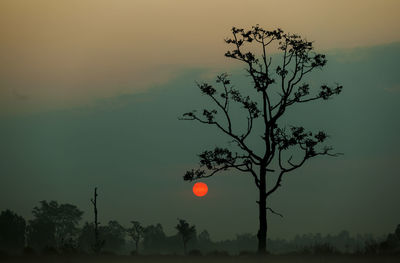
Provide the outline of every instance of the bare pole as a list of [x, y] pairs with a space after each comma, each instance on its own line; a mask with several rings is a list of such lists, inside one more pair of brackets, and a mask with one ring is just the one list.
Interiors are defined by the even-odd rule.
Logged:
[[97, 191], [97, 187], [95, 187], [94, 194], [94, 198], [90, 200], [93, 205], [94, 209], [94, 225], [95, 239], [95, 243], [93, 247], [95, 253], [98, 254], [100, 251], [102, 246], [102, 242], [100, 242], [99, 237], [98, 226], [100, 223], [99, 224], [98, 219], [97, 200], [97, 195], [98, 197]]

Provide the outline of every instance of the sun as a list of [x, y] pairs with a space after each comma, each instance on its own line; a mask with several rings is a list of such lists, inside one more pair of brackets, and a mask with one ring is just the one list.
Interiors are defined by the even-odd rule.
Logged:
[[198, 182], [194, 184], [193, 189], [193, 193], [197, 196], [201, 197], [206, 195], [208, 191], [208, 187], [207, 184], [200, 182]]

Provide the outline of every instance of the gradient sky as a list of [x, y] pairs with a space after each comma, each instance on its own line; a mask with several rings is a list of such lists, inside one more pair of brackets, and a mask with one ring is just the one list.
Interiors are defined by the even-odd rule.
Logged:
[[223, 41], [232, 26], [246, 27], [257, 23], [266, 28], [280, 27], [315, 41], [315, 47], [328, 54], [328, 65], [323, 72], [314, 73], [312, 83], [342, 83], [345, 91], [338, 97], [327, 103], [308, 105], [290, 113], [289, 119], [314, 129], [323, 128], [332, 136], [331, 142], [344, 156], [336, 159], [322, 158], [314, 160], [284, 181], [284, 185], [272, 200], [272, 207], [285, 215], [284, 219], [272, 217], [270, 234], [274, 237], [291, 237], [296, 233], [316, 232], [329, 233], [347, 229], [354, 233], [388, 233], [400, 222], [400, 215], [396, 202], [400, 197], [398, 187], [400, 180], [396, 166], [400, 162], [399, 147], [400, 78], [398, 72], [398, 61], [400, 57], [400, 1], [257, 1], [196, 1], [160, 0], [34, 1], [2, 0], [0, 4], [0, 158], [0, 210], [10, 208], [28, 217], [33, 206], [43, 199], [74, 203], [87, 212], [84, 219], [91, 220], [90, 197], [94, 186], [98, 186], [100, 194], [100, 216], [103, 222], [114, 218], [125, 224], [134, 219], [147, 224], [162, 222], [170, 235], [178, 217], [185, 218], [198, 226], [199, 230], [208, 229], [214, 239], [233, 237], [235, 233], [255, 232], [257, 228], [256, 191], [251, 179], [242, 175], [222, 176], [209, 179], [209, 194], [202, 200], [191, 195], [191, 184], [182, 180], [183, 171], [196, 165], [196, 153], [227, 141], [212, 129], [176, 119], [180, 114], [201, 106], [204, 101], [193, 82], [211, 78], [218, 73], [228, 70], [238, 84], [248, 84], [241, 65], [224, 58], [223, 54], [227, 47]]
[[210, 0], [75, 0], [63, 1], [41, 0], [1, 0], [0, 5], [0, 48], [1, 64], [0, 69], [1, 83], [0, 98], [1, 112], [29, 111], [91, 103], [98, 99], [142, 90], [155, 84], [162, 83], [179, 74], [180, 69], [190, 67], [203, 67], [214, 69], [225, 65], [227, 61], [222, 55], [226, 48], [223, 41], [232, 26], [250, 26], [258, 23], [271, 28], [280, 27], [287, 31], [299, 33], [311, 40], [315, 40], [317, 49], [345, 48], [389, 43], [400, 39], [400, 25], [398, 15], [399, 1], [352, 0], [322, 1], [318, 0], [302, 1], [274, 1], [258, 0], [254, 1]]

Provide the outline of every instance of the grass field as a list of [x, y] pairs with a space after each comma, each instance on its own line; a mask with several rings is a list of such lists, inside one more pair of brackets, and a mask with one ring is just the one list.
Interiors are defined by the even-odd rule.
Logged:
[[126, 263], [130, 262], [145, 263], [156, 263], [160, 262], [171, 263], [189, 262], [198, 263], [211, 263], [224, 262], [228, 263], [232, 262], [245, 263], [259, 263], [263, 262], [268, 263], [304, 263], [308, 262], [313, 263], [325, 262], [330, 263], [349, 263], [353, 262], [366, 263], [394, 263], [400, 262], [400, 257], [378, 256], [369, 257], [365, 256], [267, 256], [263, 257], [255, 256], [223, 256], [219, 257], [201, 256], [195, 257], [173, 256], [109, 256], [93, 257], [89, 256], [79, 257], [69, 257], [53, 256], [39, 257], [16, 257], [0, 259], [3, 262], [13, 262], [17, 263], [32, 262], [53, 262], [68, 263], [73, 262], [82, 263], [86, 262], [107, 263]]

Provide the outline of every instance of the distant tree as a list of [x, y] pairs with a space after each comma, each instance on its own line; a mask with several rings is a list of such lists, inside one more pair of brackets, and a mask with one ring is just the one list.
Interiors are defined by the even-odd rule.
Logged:
[[199, 241], [210, 242], [211, 242], [210, 233], [209, 234], [207, 230], [203, 230], [199, 235]]
[[93, 251], [97, 254], [99, 254], [103, 246], [105, 241], [100, 239], [99, 236], [99, 226], [100, 224], [98, 220], [97, 200], [98, 195], [97, 192], [97, 187], [95, 187], [94, 192], [94, 198], [90, 200], [93, 205], [94, 213], [94, 233], [93, 231], [94, 237], [94, 241], [92, 245], [92, 247]]
[[397, 254], [399, 255], [400, 253], [400, 225], [399, 223], [393, 233], [388, 234], [387, 239], [380, 243], [379, 247], [380, 251], [384, 253]]
[[203, 230], [198, 236], [198, 238], [199, 242], [206, 243], [211, 243], [211, 240], [209, 232], [207, 230]]
[[78, 234], [78, 224], [81, 219], [83, 212], [74, 205], [68, 204], [59, 204], [55, 201], [41, 201], [39, 207], [34, 207], [33, 212], [34, 219], [29, 221], [28, 232], [28, 240], [32, 245], [34, 247], [39, 248], [43, 248], [47, 246], [58, 248], [62, 247], [66, 242], [76, 238]]
[[[229, 148], [220, 147], [200, 153], [200, 167], [186, 172], [183, 179], [189, 181], [210, 177], [220, 172], [232, 169], [249, 174], [256, 186], [259, 196], [258, 204], [259, 208], [258, 253], [265, 253], [267, 245], [267, 211], [280, 215], [267, 206], [267, 199], [282, 185], [282, 181], [285, 175], [301, 167], [308, 159], [321, 155], [337, 156], [330, 146], [320, 146], [328, 137], [326, 133], [320, 130], [315, 133], [307, 131], [302, 126], [292, 126], [286, 127], [287, 120], [283, 118], [286, 114], [288, 109], [292, 108], [297, 104], [320, 100], [327, 100], [341, 92], [342, 86], [338, 85], [331, 87], [327, 85], [321, 85], [318, 91], [307, 83], [309, 73], [317, 69], [322, 69], [327, 63], [325, 55], [314, 52], [313, 43], [304, 39], [297, 35], [285, 33], [280, 29], [269, 31], [256, 25], [249, 30], [232, 27], [232, 37], [225, 40], [226, 43], [233, 46], [232, 50], [226, 52], [225, 56], [245, 64], [253, 89], [248, 89], [246, 96], [232, 85], [227, 73], [218, 76], [216, 80], [218, 87], [205, 83], [199, 83], [198, 87], [204, 95], [208, 96], [214, 104], [215, 108], [204, 109], [200, 112], [193, 111], [183, 114], [181, 120], [192, 120], [215, 127], [233, 142]], [[283, 54], [276, 66], [271, 65], [272, 57], [267, 53], [275, 48]], [[243, 123], [237, 123], [239, 116], [232, 109], [235, 105], [242, 108], [247, 116]], [[260, 52], [251, 52], [258, 47]]]
[[235, 242], [238, 250], [242, 250], [249, 251], [254, 250], [254, 246], [257, 242], [257, 239], [255, 235], [253, 234], [248, 233], [244, 233], [242, 234], [238, 234], [237, 233]]
[[209, 251], [212, 249], [214, 249], [213, 246], [214, 245], [212, 241], [209, 233], [207, 230], [203, 230], [198, 236], [197, 239], [197, 245], [199, 249], [203, 252]]
[[37, 219], [29, 220], [27, 228], [27, 242], [28, 246], [38, 251], [42, 251], [45, 247], [52, 247], [56, 246], [55, 230], [55, 226], [54, 222], [50, 221], [49, 219], [41, 218], [35, 218]]
[[178, 232], [182, 239], [184, 252], [185, 256], [187, 253], [187, 244], [192, 238], [196, 236], [196, 230], [194, 225], [190, 226], [189, 223], [182, 219], [178, 219], [179, 222], [175, 228], [179, 231]]
[[121, 224], [114, 220], [110, 220], [107, 225], [99, 227], [99, 235], [104, 241], [104, 250], [108, 252], [112, 252], [119, 253], [125, 244], [125, 238], [126, 230]]
[[375, 255], [379, 253], [379, 249], [380, 245], [376, 240], [371, 238], [371, 239], [365, 241], [364, 250], [364, 254], [369, 255]]
[[131, 227], [127, 229], [128, 234], [132, 239], [135, 243], [135, 251], [137, 255], [138, 253], [138, 248], [140, 240], [143, 238], [144, 232], [144, 227], [137, 221], [131, 221], [132, 225]]
[[90, 223], [86, 222], [83, 227], [80, 233], [78, 240], [78, 246], [83, 250], [87, 252], [95, 252], [97, 255], [103, 251], [116, 253], [120, 252], [125, 243], [125, 230], [123, 226], [116, 221], [109, 221], [107, 225], [98, 227], [98, 239], [100, 243], [96, 248], [95, 231], [95, 227], [94, 223]]
[[0, 213], [0, 250], [15, 251], [19, 251], [21, 252], [24, 247], [25, 243], [25, 233], [26, 223], [23, 217], [18, 215], [10, 210], [5, 210]]
[[148, 252], [160, 252], [165, 246], [166, 235], [165, 234], [162, 225], [158, 223], [158, 224], [154, 225], [150, 225], [144, 228], [143, 243], [144, 249]]
[[82, 250], [88, 253], [93, 252], [95, 252], [94, 246], [95, 242], [95, 237], [94, 232], [95, 234], [95, 228], [93, 223], [85, 222], [85, 223], [80, 231], [78, 239], [78, 247]]

